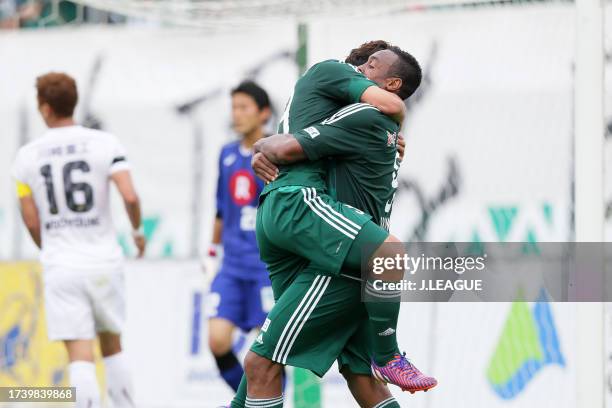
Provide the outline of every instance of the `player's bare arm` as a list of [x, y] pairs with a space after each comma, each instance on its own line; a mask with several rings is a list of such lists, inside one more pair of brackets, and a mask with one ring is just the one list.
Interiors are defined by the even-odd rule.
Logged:
[[139, 232], [141, 225], [141, 212], [140, 201], [135, 189], [129, 170], [123, 170], [113, 173], [111, 177], [117, 188], [124, 202], [125, 208], [134, 232], [133, 235], [134, 242], [138, 251], [138, 257], [143, 257], [146, 245], [145, 238], [143, 234]]
[[251, 162], [251, 166], [258, 177], [265, 182], [269, 183], [273, 181], [277, 178], [278, 174], [278, 168], [265, 157], [262, 152], [258, 152], [253, 155]]
[[[302, 147], [291, 134], [277, 134], [258, 141], [254, 146], [256, 153], [253, 157], [252, 162], [252, 167], [258, 177], [267, 182], [273, 181], [276, 177], [278, 173], [278, 169], [276, 165], [290, 164], [307, 159]], [[398, 151], [400, 155], [400, 160], [403, 160], [405, 148], [405, 141], [403, 137], [398, 137]]]
[[[207, 281], [209, 285], [216, 273], [218, 268], [218, 261], [220, 257], [220, 251], [222, 247], [222, 237], [224, 224], [222, 211], [217, 208], [217, 211], [214, 217], [212, 229], [212, 234], [211, 241], [207, 249], [205, 250], [201, 265]], [[221, 182], [221, 167], [220, 169], [217, 181], [218, 184]]]
[[288, 164], [300, 161], [305, 160], [306, 156], [302, 148], [292, 134], [276, 134], [260, 140], [256, 143], [257, 149], [256, 151], [260, 152], [274, 164]]
[[24, 223], [37, 247], [41, 249], [41, 240], [40, 221], [36, 204], [31, 194], [20, 197], [20, 204], [21, 212]]
[[223, 227], [223, 220], [220, 216], [216, 216], [214, 220], [213, 227], [212, 245], [220, 245], [221, 243], [221, 239]]
[[278, 176], [278, 169], [276, 165], [289, 164], [306, 159], [303, 149], [291, 134], [276, 134], [260, 140], [254, 145], [254, 155], [252, 161], [252, 167], [258, 177], [267, 182], [273, 181]]
[[371, 86], [365, 90], [361, 97], [361, 102], [367, 103], [375, 107], [401, 125], [403, 122], [406, 112], [406, 106], [399, 96], [386, 90], [376, 86]]

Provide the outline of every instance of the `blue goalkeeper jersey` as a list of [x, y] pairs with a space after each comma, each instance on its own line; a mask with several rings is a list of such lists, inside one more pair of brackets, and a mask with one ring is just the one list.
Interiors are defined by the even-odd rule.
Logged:
[[224, 249], [224, 256], [221, 271], [237, 276], [243, 279], [257, 279], [268, 278], [265, 264], [260, 260], [255, 233], [256, 214], [258, 199], [263, 187], [263, 182], [256, 177], [251, 167], [252, 152], [241, 147], [239, 140], [223, 146], [219, 159], [219, 167], [216, 198], [216, 205], [217, 217], [223, 220], [222, 241]]

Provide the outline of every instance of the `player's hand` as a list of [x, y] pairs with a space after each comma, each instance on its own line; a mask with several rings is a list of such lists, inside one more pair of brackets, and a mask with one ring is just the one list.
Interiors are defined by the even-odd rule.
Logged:
[[402, 133], [400, 132], [398, 135], [397, 145], [397, 149], [399, 153], [400, 157], [400, 162], [403, 161], [405, 150], [405, 140]]
[[209, 286], [217, 272], [222, 256], [222, 246], [217, 244], [211, 244], [207, 251], [203, 256], [201, 260], [201, 267], [204, 274], [206, 286]]
[[144, 255], [146, 247], [146, 240], [144, 234], [138, 231], [134, 231], [132, 235], [133, 237], [134, 243], [138, 251], [137, 258], [142, 258]]
[[265, 182], [268, 183], [275, 180], [278, 175], [278, 168], [271, 162], [267, 159], [263, 153], [258, 152], [253, 155], [251, 164], [254, 171], [257, 176]]

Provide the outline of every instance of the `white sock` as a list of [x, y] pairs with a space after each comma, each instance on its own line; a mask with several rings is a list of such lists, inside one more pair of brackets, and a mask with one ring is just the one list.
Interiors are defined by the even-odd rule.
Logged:
[[69, 373], [70, 385], [76, 388], [76, 408], [101, 408], [100, 397], [100, 392], [96, 376], [95, 364], [87, 361], [75, 361], [69, 364]]
[[106, 375], [106, 379], [109, 395], [115, 408], [125, 408], [134, 407], [132, 384], [131, 382], [129, 366], [123, 353], [118, 353], [104, 358], [104, 362]]

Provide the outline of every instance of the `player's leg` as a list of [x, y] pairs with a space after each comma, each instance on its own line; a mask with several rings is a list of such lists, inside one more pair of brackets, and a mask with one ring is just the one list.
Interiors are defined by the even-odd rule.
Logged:
[[391, 393], [386, 385], [375, 379], [370, 375], [352, 373], [346, 366], [341, 372], [346, 381], [350, 391], [359, 406], [363, 408], [399, 408], [400, 406]]
[[[262, 220], [261, 227], [270, 241], [283, 246], [284, 250], [293, 253], [309, 260], [312, 267], [318, 268], [333, 276], [339, 273], [343, 267], [354, 270], [360, 279], [362, 254], [370, 250], [374, 257], [394, 257], [402, 248], [397, 239], [389, 236], [387, 231], [373, 223], [370, 216], [352, 207], [339, 202], [313, 188], [285, 187], [270, 193], [259, 210]], [[377, 340], [375, 351], [375, 362], [383, 365], [392, 360], [399, 351], [395, 335], [399, 308], [399, 292], [385, 292], [381, 294], [385, 301], [368, 303], [368, 308]], [[403, 270], [386, 270], [382, 279], [398, 281], [403, 278]], [[382, 278], [373, 275], [369, 281]], [[262, 256], [263, 261], [270, 266], [270, 262]]]
[[[275, 363], [249, 351], [245, 359], [245, 371], [247, 372], [248, 392], [249, 397], [245, 402], [246, 406], [253, 405], [257, 405], [257, 402], [275, 405], [274, 399], [282, 395], [284, 387], [283, 382], [283, 377], [284, 369], [282, 365]], [[248, 312], [247, 321], [254, 326], [257, 325], [266, 331], [269, 320], [266, 317], [274, 305], [274, 300], [272, 290], [269, 279], [253, 281], [249, 283], [249, 292], [247, 308]], [[282, 399], [275, 402], [282, 403]], [[277, 388], [280, 383], [280, 389]], [[270, 395], [266, 394], [270, 391]]]
[[121, 342], [121, 338], [119, 334], [110, 332], [100, 332], [98, 335], [100, 343], [101, 353], [103, 358], [106, 377], [106, 383], [109, 395], [113, 402], [113, 406], [117, 408], [123, 408], [134, 407], [133, 396], [133, 391], [129, 365], [125, 355], [122, 351]]
[[245, 358], [245, 371], [247, 379], [247, 397], [245, 403], [247, 408], [265, 403], [265, 405], [276, 406], [282, 407], [283, 403], [282, 377], [283, 367], [281, 364], [270, 360], [251, 351], [250, 350]]
[[[257, 211], [256, 226], [256, 236], [261, 258], [266, 264], [268, 270], [272, 292], [273, 300], [277, 302], [300, 274], [303, 269], [308, 265], [308, 261], [279, 246], [277, 241], [270, 237], [266, 232], [273, 230], [273, 226], [275, 222], [274, 218], [278, 208], [283, 204], [278, 202], [274, 199], [269, 198], [276, 193], [272, 192], [264, 197]], [[247, 396], [247, 378], [244, 374], [231, 404], [232, 408], [244, 408]], [[281, 211], [276, 218], [291, 217], [286, 211]], [[268, 294], [262, 300], [269, 304]], [[265, 321], [262, 326], [262, 330], [268, 330]]]
[[[381, 382], [376, 380], [372, 375], [370, 368], [370, 357], [372, 353], [372, 343], [371, 328], [369, 325], [367, 314], [362, 311], [362, 316], [365, 316], [351, 337], [347, 342], [337, 360], [340, 371], [346, 380], [349, 388], [353, 396], [360, 406], [369, 408], [374, 407], [378, 408], [385, 407], [399, 407], [386, 385]], [[365, 310], [365, 306], [362, 302], [356, 309], [360, 309]], [[354, 295], [360, 297], [360, 292]]]
[[133, 388], [128, 360], [122, 350], [121, 339], [125, 318], [125, 287], [124, 276], [121, 270], [92, 276], [88, 281], [88, 292], [93, 307], [95, 326], [100, 343], [100, 347], [104, 363], [107, 390], [114, 407], [121, 408], [134, 407]]
[[70, 386], [75, 387], [76, 391], [76, 408], [86, 408], [93, 407], [98, 408], [101, 406], [100, 393], [96, 375], [96, 371], [93, 354], [94, 342], [90, 339], [80, 339], [76, 340], [63, 340], [68, 354], [69, 364], [69, 376]]
[[[261, 330], [261, 334], [254, 343], [245, 362], [245, 369], [248, 381], [248, 397], [261, 399], [280, 398], [280, 371], [283, 364], [310, 370], [322, 377], [328, 370], [358, 326], [360, 320], [354, 311], [359, 305], [360, 282], [351, 282], [347, 285], [344, 279], [302, 271], [293, 283], [278, 300], [270, 312]], [[361, 317], [366, 317], [364, 312]]]
[[[338, 275], [343, 266], [353, 270], [357, 278], [361, 278], [361, 259], [390, 258], [405, 254], [398, 238], [390, 237], [388, 232], [371, 221], [371, 217], [363, 212], [336, 200], [311, 188], [287, 187], [276, 190], [270, 194], [258, 212], [264, 221], [261, 226], [269, 240], [273, 242], [282, 243], [284, 249], [309, 260], [311, 267], [318, 268], [333, 276]], [[408, 365], [407, 361], [399, 352], [396, 335], [400, 295], [399, 291], [378, 291], [372, 289], [373, 280], [398, 281], [403, 278], [403, 269], [389, 269], [381, 276], [374, 276], [372, 267], [366, 269], [371, 272], [367, 275], [366, 292], [371, 291], [370, 301], [366, 306], [372, 324], [371, 335], [374, 340], [373, 355], [377, 359], [372, 366], [380, 364], [391, 382], [412, 391], [414, 383], [395, 380], [397, 376], [405, 378]], [[270, 263], [262, 258], [270, 268]]]
[[[311, 188], [303, 188], [298, 192], [302, 193], [301, 201], [287, 192], [274, 197], [278, 201], [281, 196], [285, 205], [290, 205], [292, 217], [292, 225], [278, 222], [265, 226], [275, 241], [290, 241], [294, 251], [300, 251], [311, 261], [310, 265], [332, 275], [338, 274], [340, 270], [352, 270], [355, 278], [361, 279], [361, 260], [378, 257], [393, 258], [397, 255], [403, 255], [403, 248], [398, 239], [392, 236], [384, 229], [371, 221], [371, 217], [361, 211], [336, 200]], [[399, 291], [385, 291], [375, 293], [374, 299], [379, 294], [384, 301], [368, 302], [367, 307], [375, 340], [374, 355], [376, 363], [383, 365], [393, 360], [399, 352], [396, 338], [397, 322], [400, 304]], [[403, 279], [403, 270], [389, 269], [381, 276], [367, 275], [366, 292], [374, 280], [397, 281]], [[293, 200], [292, 204], [285, 203]]]
[[69, 385], [76, 388], [76, 408], [83, 408], [87, 407], [100, 408], [100, 392], [97, 381], [93, 353], [93, 340], [95, 336], [95, 330], [93, 314], [85, 288], [85, 283], [83, 278], [74, 274], [67, 274], [62, 271], [45, 271], [44, 278], [44, 287], [45, 307], [48, 337], [52, 341], [62, 340], [68, 353], [69, 363]]
[[233, 349], [233, 334], [236, 327], [244, 326], [247, 306], [245, 299], [248, 295], [243, 289], [242, 281], [229, 273], [227, 269], [222, 268], [216, 276], [211, 285], [210, 292], [207, 296], [206, 307], [209, 319], [208, 327], [209, 337], [209, 346], [222, 378], [236, 392], [244, 372], [243, 369]]
[[[338, 359], [338, 365], [342, 373], [349, 372], [355, 375], [370, 377], [377, 379], [381, 384], [385, 384], [389, 382], [397, 385], [405, 391], [415, 392], [420, 390], [425, 391], [435, 386], [437, 382], [434, 378], [423, 375], [413, 364], [402, 355], [398, 354], [390, 363], [382, 367], [376, 366], [371, 360], [375, 343], [369, 316], [361, 321], [359, 327], [347, 342]], [[391, 404], [390, 400], [385, 402], [385, 404]], [[365, 304], [362, 304], [365, 309]]]
[[[274, 305], [274, 296], [270, 280], [266, 274], [265, 278], [261, 278], [251, 281], [245, 282], [245, 292], [248, 293], [246, 304], [246, 323], [249, 328], [256, 328], [260, 329], [265, 323], [268, 314]], [[282, 389], [285, 390], [286, 380], [285, 371], [283, 368], [282, 373]]]
[[208, 323], [209, 337], [209, 346], [215, 360], [220, 375], [227, 384], [235, 391], [237, 391], [240, 380], [243, 374], [243, 369], [238, 358], [233, 350], [233, 334], [236, 327], [233, 323], [223, 318], [211, 318]]
[[[371, 332], [373, 343], [373, 360], [379, 366], [383, 366], [394, 359], [399, 352], [397, 340], [397, 324], [401, 301], [399, 291], [373, 291], [373, 281], [382, 280], [386, 282], [402, 280], [404, 270], [386, 270], [384, 274], [376, 275], [372, 273], [373, 268], [366, 269], [366, 297], [368, 301], [365, 304], [367, 312], [370, 318]], [[401, 242], [395, 237], [379, 226], [370, 221], [362, 227], [351, 247], [344, 264], [346, 270], [361, 270], [361, 264], [364, 259], [387, 258], [395, 259], [396, 255], [403, 256]]]

